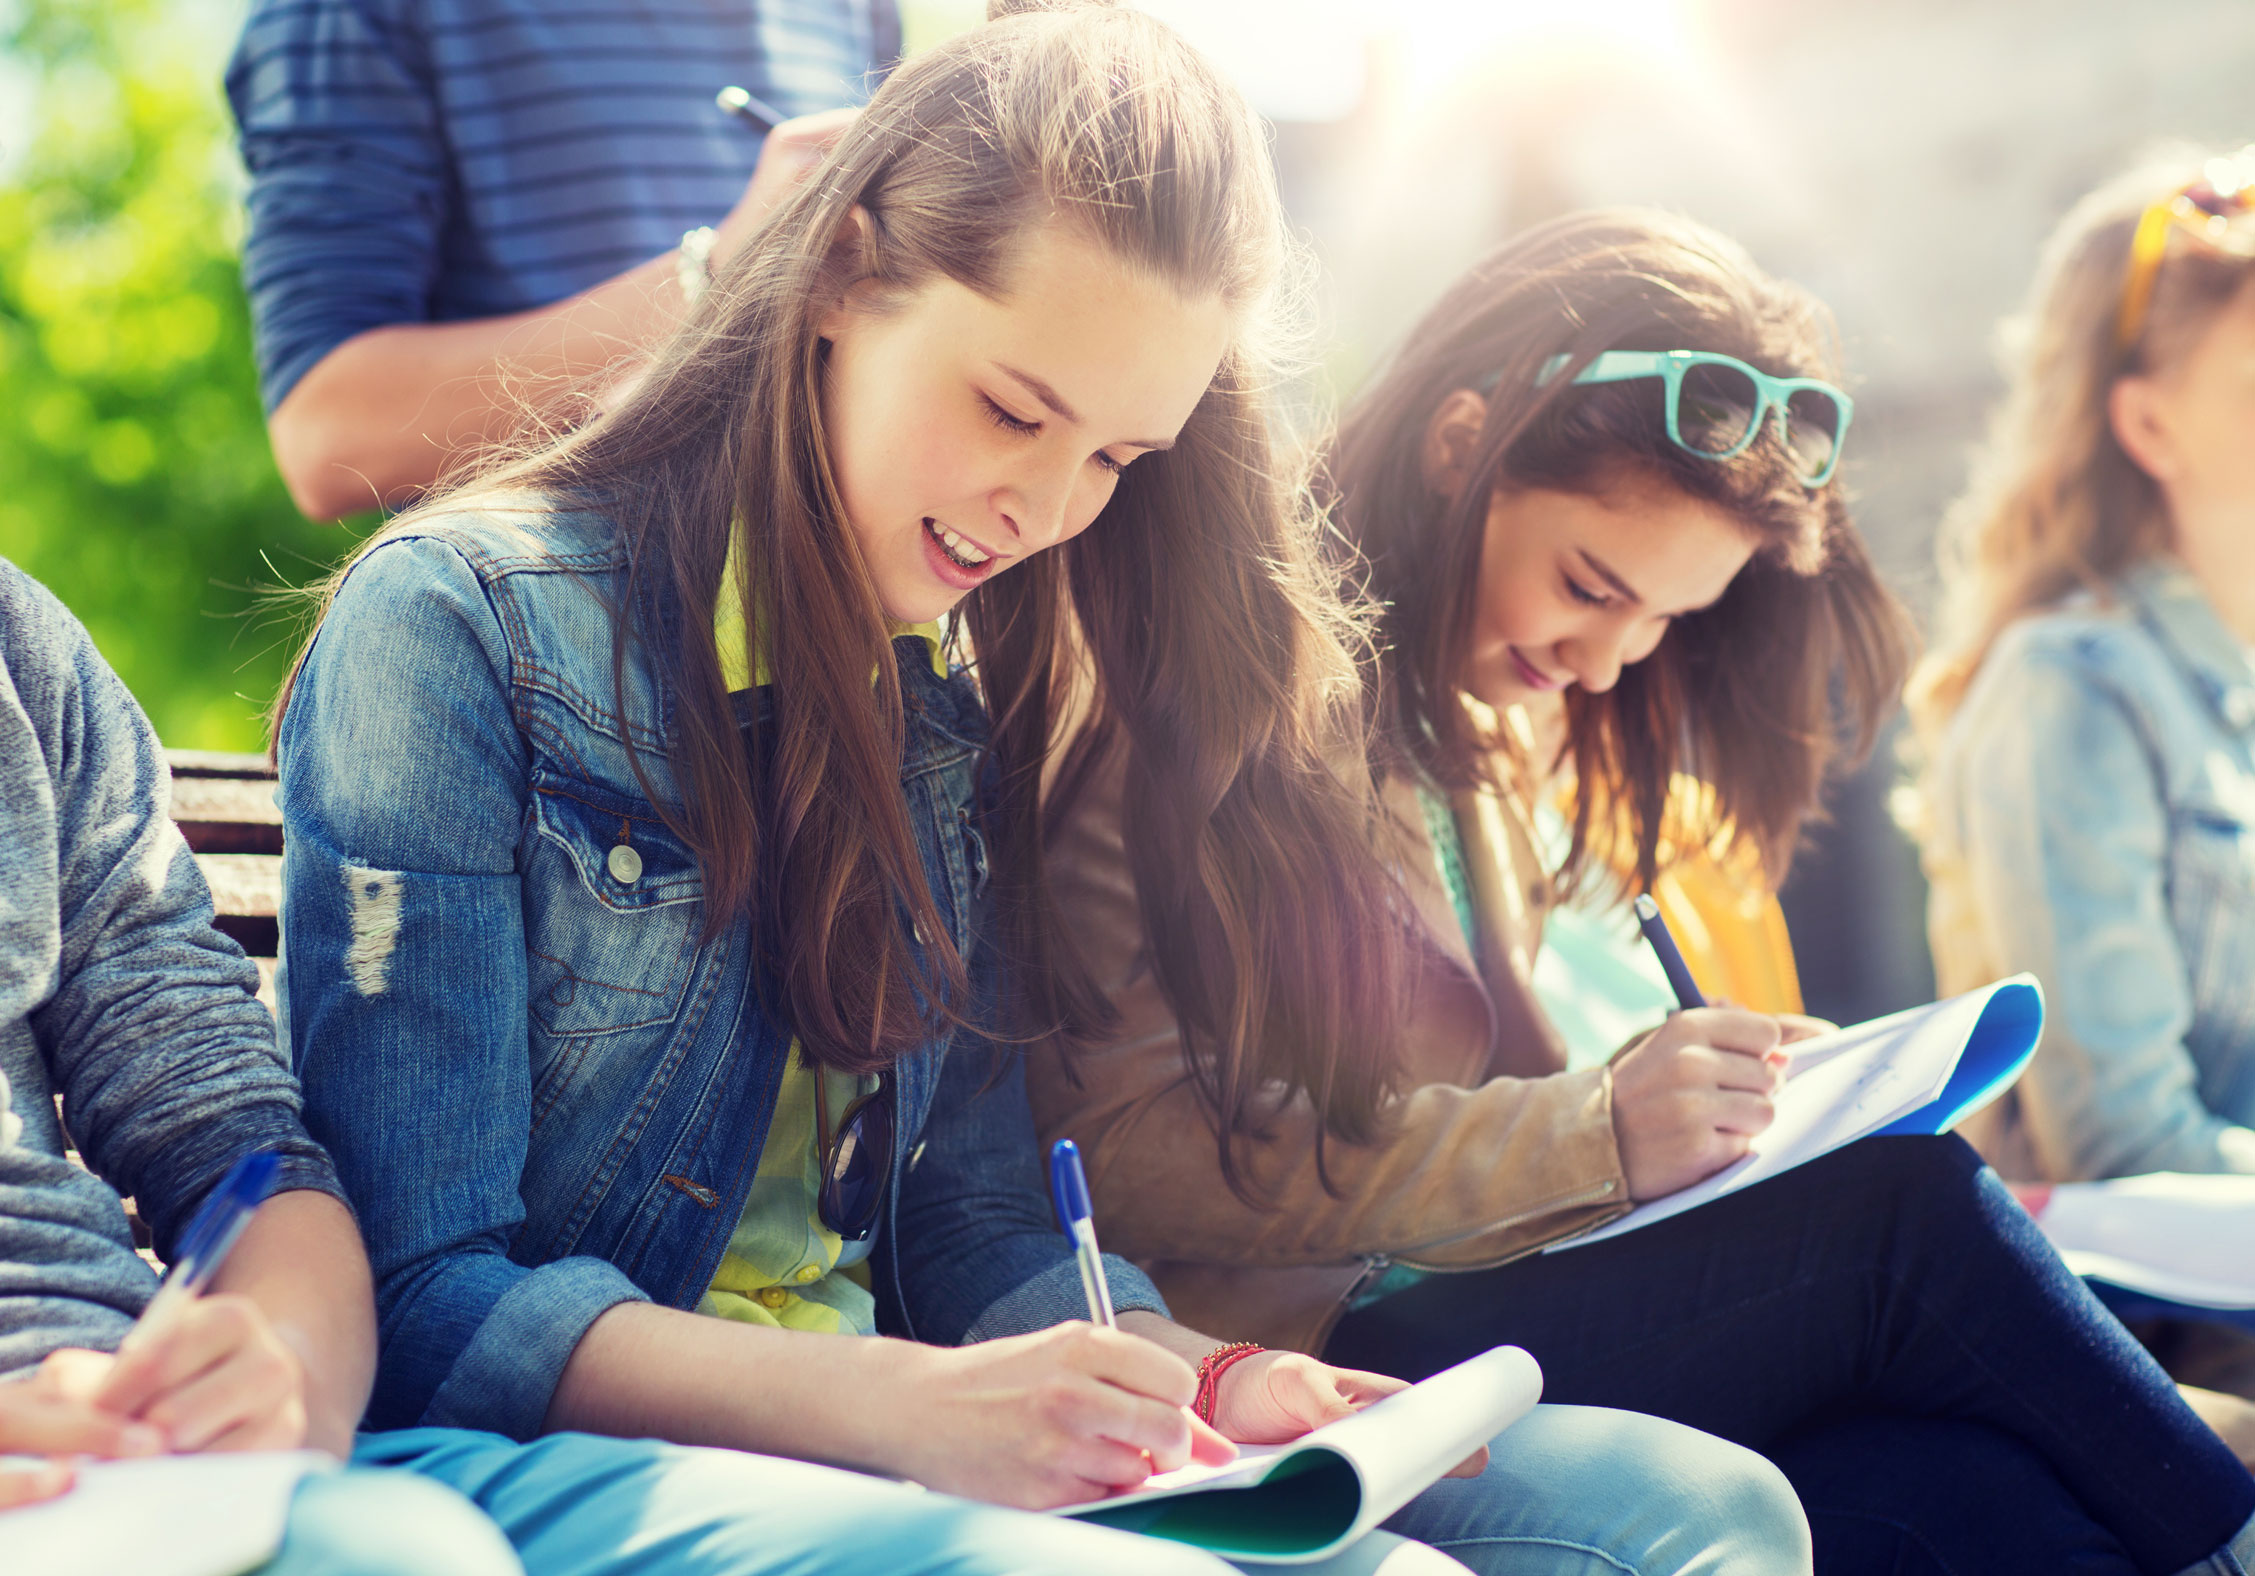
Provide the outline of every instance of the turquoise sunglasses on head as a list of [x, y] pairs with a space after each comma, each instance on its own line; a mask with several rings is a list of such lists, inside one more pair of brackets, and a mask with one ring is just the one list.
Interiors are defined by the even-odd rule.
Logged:
[[[1850, 397], [1835, 386], [1817, 379], [1772, 377], [1735, 358], [1717, 353], [1682, 350], [1658, 352], [1615, 350], [1601, 353], [1574, 378], [1575, 384], [1598, 384], [1657, 377], [1665, 383], [1667, 436], [1680, 447], [1703, 458], [1721, 461], [1736, 457], [1753, 443], [1773, 409], [1777, 413], [1783, 441], [1796, 466], [1796, 479], [1809, 489], [1822, 488], [1834, 475], [1854, 407]], [[1572, 356], [1559, 353], [1548, 360], [1536, 380], [1538, 388], [1550, 383], [1571, 364]]]

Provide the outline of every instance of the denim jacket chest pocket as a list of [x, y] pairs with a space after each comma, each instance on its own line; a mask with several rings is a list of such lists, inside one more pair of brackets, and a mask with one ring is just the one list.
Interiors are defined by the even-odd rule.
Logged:
[[2255, 1024], [2255, 901], [2255, 807], [2204, 794], [2172, 811], [2169, 868], [2169, 902], [2193, 997], [2202, 1011], [2201, 1038], [2219, 1034], [2235, 1042]]
[[590, 1060], [639, 1055], [674, 1023], [695, 969], [703, 920], [703, 879], [690, 849], [662, 822], [647, 801], [599, 784], [566, 777], [535, 774], [523, 872], [529, 1009], [533, 1042], [534, 1118], [537, 1122], [570, 1072]]

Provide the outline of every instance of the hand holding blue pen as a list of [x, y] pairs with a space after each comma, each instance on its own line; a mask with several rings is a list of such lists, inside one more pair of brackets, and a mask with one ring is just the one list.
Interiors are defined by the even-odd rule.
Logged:
[[165, 1278], [120, 1346], [121, 1355], [146, 1342], [150, 1332], [165, 1322], [180, 1306], [200, 1296], [217, 1273], [252, 1216], [271, 1190], [281, 1157], [273, 1150], [259, 1150], [242, 1156], [213, 1190], [181, 1236]]

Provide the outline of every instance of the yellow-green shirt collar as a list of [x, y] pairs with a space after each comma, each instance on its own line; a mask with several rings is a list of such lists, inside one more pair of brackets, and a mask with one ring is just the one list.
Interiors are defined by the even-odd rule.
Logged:
[[[752, 651], [744, 619], [741, 568], [742, 538], [740, 532], [734, 533], [715, 609], [714, 632], [726, 685], [731, 692], [767, 686], [772, 678], [764, 645], [756, 653]], [[937, 620], [914, 625], [888, 624], [892, 637], [915, 635], [926, 641], [933, 673], [942, 680], [949, 676], [942, 628]]]

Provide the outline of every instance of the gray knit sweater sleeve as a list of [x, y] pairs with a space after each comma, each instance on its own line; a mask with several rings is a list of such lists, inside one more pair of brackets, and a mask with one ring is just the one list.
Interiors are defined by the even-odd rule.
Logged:
[[[0, 558], [0, 1109], [13, 1119], [0, 1122], [0, 1375], [25, 1367], [61, 1345], [114, 1346], [154, 1286], [153, 1273], [134, 1255], [118, 1193], [134, 1194], [162, 1253], [233, 1159], [251, 1148], [274, 1147], [285, 1156], [279, 1187], [339, 1192], [328, 1158], [303, 1130], [298, 1091], [277, 1050], [273, 1021], [255, 997], [257, 972], [235, 944], [213, 928], [210, 893], [167, 813], [168, 777], [151, 727], [76, 620], [44, 590]], [[95, 1176], [67, 1162], [54, 1102], [59, 1094], [72, 1133]]]

